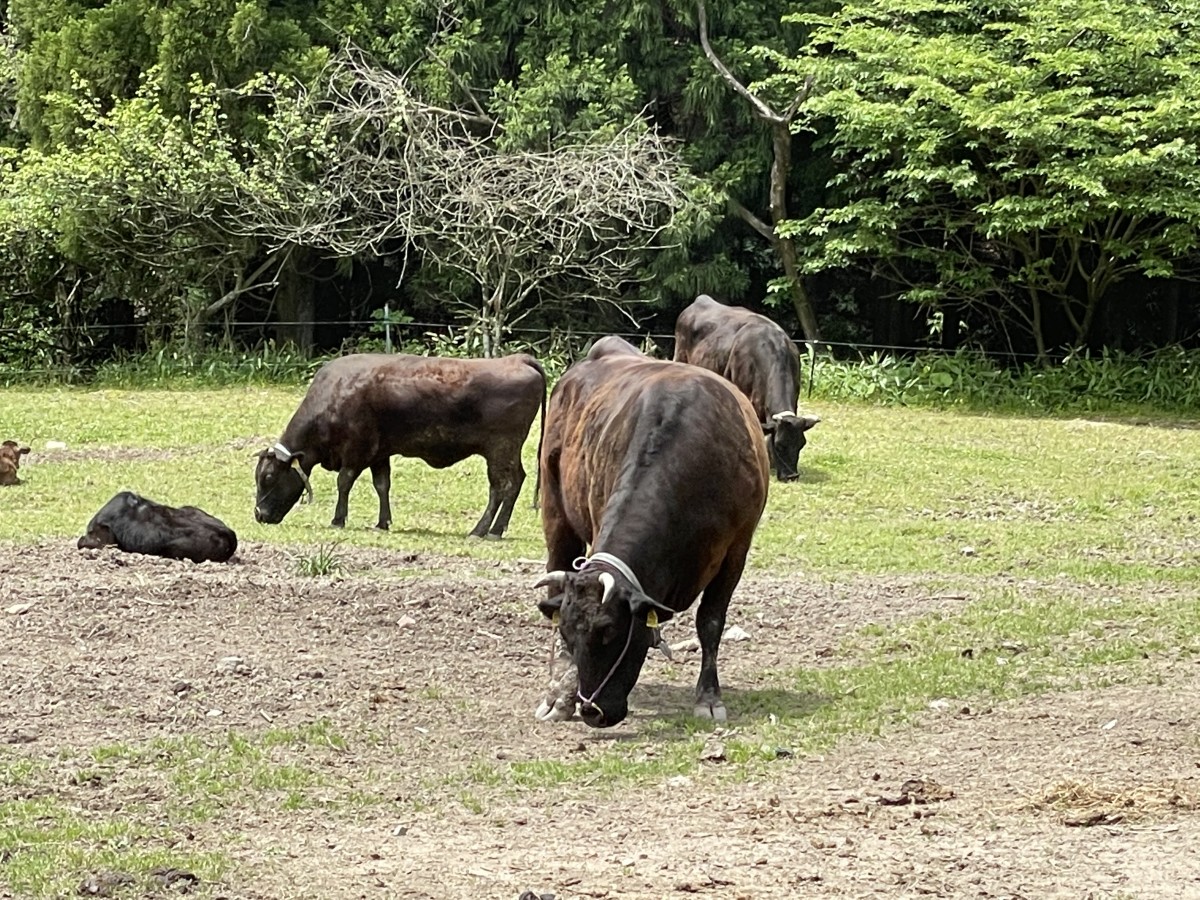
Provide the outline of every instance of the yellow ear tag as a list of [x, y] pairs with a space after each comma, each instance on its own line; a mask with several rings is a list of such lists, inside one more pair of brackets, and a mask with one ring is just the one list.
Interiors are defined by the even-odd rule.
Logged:
[[300, 459], [293, 457], [291, 461], [291, 468], [300, 468]]
[[659, 627], [659, 621], [655, 610], [651, 609], [647, 615], [646, 623], [648, 628], [655, 629]]
[[551, 621], [553, 626], [559, 626], [561, 621], [561, 617], [560, 612], [556, 611], [552, 614]]

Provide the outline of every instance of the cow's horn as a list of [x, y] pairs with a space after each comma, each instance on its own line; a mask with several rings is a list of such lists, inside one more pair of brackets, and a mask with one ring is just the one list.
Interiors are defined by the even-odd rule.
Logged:
[[791, 411], [781, 411], [772, 415], [772, 419], [779, 421], [789, 418], [798, 418], [797, 412]]
[[603, 572], [599, 574], [598, 578], [604, 588], [601, 603], [606, 602], [615, 585], [615, 579], [613, 575], [607, 572]]
[[304, 471], [298, 460], [293, 466], [295, 470], [300, 476], [302, 480], [306, 494], [305, 502], [310, 503], [313, 501], [313, 490], [308, 476]]
[[282, 443], [277, 442], [270, 448], [278, 460], [286, 464], [291, 462], [293, 455]]
[[562, 570], [550, 571], [544, 575], [533, 585], [534, 589], [549, 586], [559, 592], [565, 588], [565, 581], [568, 573]]

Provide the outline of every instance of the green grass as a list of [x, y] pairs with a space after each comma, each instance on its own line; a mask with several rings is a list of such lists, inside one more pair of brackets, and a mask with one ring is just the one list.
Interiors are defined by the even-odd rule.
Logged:
[[[989, 576], [1010, 573], [1130, 582], [1155, 577], [1188, 582], [1200, 576], [1200, 550], [1189, 524], [1200, 504], [1200, 429], [1188, 425], [983, 414], [828, 403], [802, 457], [802, 480], [791, 484], [774, 483], [752, 556], [751, 566], [829, 574], [930, 573]], [[369, 477], [360, 478], [351, 496], [348, 527], [340, 533], [329, 528], [336, 486], [333, 473], [314, 472], [315, 503], [296, 507], [278, 527], [253, 522], [253, 455], [280, 433], [304, 392], [298, 387], [171, 391], [0, 390], [0, 421], [8, 434], [33, 446], [20, 489], [0, 491], [0, 542], [78, 536], [92, 514], [116, 491], [127, 488], [173, 505], [196, 504], [228, 522], [243, 540], [305, 545], [311, 558], [335, 540], [340, 544], [435, 552], [484, 559], [543, 556], [538, 513], [531, 509], [536, 433], [525, 446], [526, 486], [505, 542], [498, 545], [464, 540], [486, 503], [486, 467], [477, 457], [440, 472], [416, 460], [395, 459], [392, 496], [395, 523], [388, 534], [373, 531], [378, 505]], [[67, 442], [68, 455], [42, 452], [48, 439]]]
[[346, 570], [346, 566], [338, 552], [336, 542], [318, 545], [311, 553], [297, 555], [296, 568], [298, 574], [308, 577], [323, 577], [343, 574]]
[[1194, 428], [1097, 422], [1079, 419], [1026, 418], [836, 404], [818, 409], [823, 416], [802, 456], [801, 481], [774, 486], [754, 549], [753, 564], [761, 568], [781, 566], [824, 573], [929, 573], [991, 576], [1010, 573], [1128, 581], [1162, 577], [1189, 582], [1200, 576], [1200, 546], [1189, 523], [1200, 505], [1200, 432]]
[[[169, 866], [198, 876], [202, 884], [192, 895], [211, 896], [230, 863], [220, 852], [189, 848], [175, 828], [155, 822], [145, 811], [126, 805], [117, 817], [80, 809], [51, 797], [40, 797], [0, 801], [0, 883], [21, 897], [63, 897], [76, 895], [84, 878], [90, 873], [113, 872], [128, 873], [147, 894], [153, 893], [152, 870]], [[126, 890], [136, 897], [142, 893]]]
[[[113, 870], [134, 876], [138, 885], [149, 890], [153, 868], [174, 867], [200, 876], [202, 896], [220, 887], [215, 882], [232, 866], [224, 847], [194, 848], [180, 838], [201, 823], [217, 822], [230, 810], [256, 809], [265, 815], [275, 811], [359, 809], [386, 799], [358, 790], [357, 773], [338, 774], [325, 763], [346, 751], [347, 739], [323, 720], [297, 728], [272, 728], [256, 733], [233, 732], [202, 739], [194, 736], [160, 738], [144, 742], [98, 745], [77, 756], [68, 752], [59, 756], [61, 771], [40, 760], [0, 758], [0, 786], [11, 799], [0, 799], [0, 885], [8, 885], [20, 896], [71, 896], [87, 874]], [[103, 800], [83, 804], [57, 796], [63, 782], [84, 791], [115, 787], [118, 795], [166, 798], [144, 808], [123, 800], [119, 810], [104, 809]]]

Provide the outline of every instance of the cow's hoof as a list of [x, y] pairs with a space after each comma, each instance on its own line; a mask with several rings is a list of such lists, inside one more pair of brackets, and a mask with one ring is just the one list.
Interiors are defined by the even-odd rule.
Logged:
[[694, 715], [699, 718], [710, 719], [717, 722], [723, 723], [727, 721], [727, 711], [725, 705], [719, 700], [711, 701], [705, 701], [701, 700], [694, 706]]
[[493, 541], [498, 541], [502, 539], [502, 535], [497, 533], [488, 533], [485, 537], [486, 540]]
[[345, 527], [345, 520], [332, 520], [331, 523], [331, 527], [340, 529]]
[[467, 540], [472, 541], [482, 540], [483, 536], [474, 532], [467, 534]]
[[386, 532], [390, 529], [390, 523], [380, 523], [375, 526], [375, 530]]

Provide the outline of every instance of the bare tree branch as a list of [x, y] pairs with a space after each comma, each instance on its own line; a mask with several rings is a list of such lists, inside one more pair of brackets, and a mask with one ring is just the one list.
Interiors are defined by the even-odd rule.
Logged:
[[764, 101], [745, 87], [733, 74], [713, 50], [710, 44], [707, 32], [707, 20], [705, 3], [701, 0], [697, 4], [699, 37], [703, 52], [713, 66], [730, 87], [751, 105], [758, 117], [772, 123], [786, 121]]
[[775, 233], [773, 228], [733, 197], [728, 197], [728, 204], [733, 211], [763, 237], [773, 244], [775, 240]]
[[591, 300], [613, 305], [686, 200], [682, 189], [683, 169], [672, 146], [638, 119], [614, 136], [568, 135], [549, 151], [497, 151], [494, 140], [500, 125], [473, 112], [448, 109], [422, 101], [405, 77], [373, 66], [358, 53], [346, 52], [332, 59], [315, 92], [273, 86], [275, 152], [263, 162], [243, 200], [243, 228], [279, 246], [295, 243], [347, 258], [361, 253], [382, 255], [411, 248], [428, 264], [462, 272], [480, 287], [474, 300], [454, 300], [485, 326], [486, 346], [494, 350], [524, 305]]

